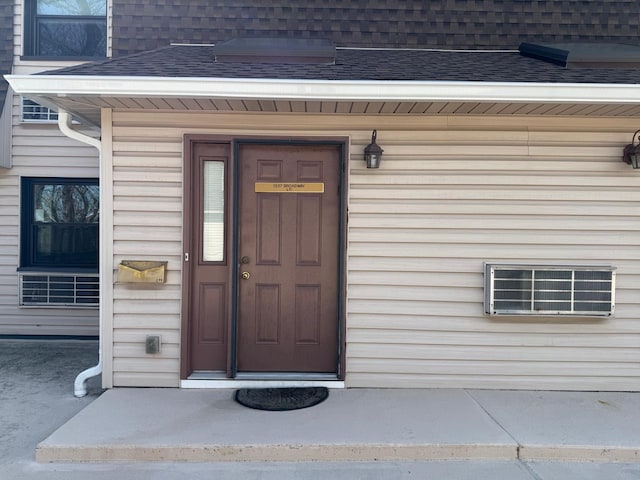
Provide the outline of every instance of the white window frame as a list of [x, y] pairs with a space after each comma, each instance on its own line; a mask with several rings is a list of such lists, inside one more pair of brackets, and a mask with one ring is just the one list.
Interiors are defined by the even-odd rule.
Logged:
[[[21, 96], [20, 108], [21, 120], [22, 123], [52, 124], [58, 122], [58, 112], [47, 107], [41, 105], [34, 101]], [[37, 116], [40, 118], [28, 118], [28, 116]]]

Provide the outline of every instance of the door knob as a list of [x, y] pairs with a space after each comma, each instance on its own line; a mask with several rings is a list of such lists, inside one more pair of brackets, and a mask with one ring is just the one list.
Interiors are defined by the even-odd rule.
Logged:
[[251, 275], [250, 274], [250, 273], [245, 271], [241, 273], [241, 278], [245, 280], [249, 279]]

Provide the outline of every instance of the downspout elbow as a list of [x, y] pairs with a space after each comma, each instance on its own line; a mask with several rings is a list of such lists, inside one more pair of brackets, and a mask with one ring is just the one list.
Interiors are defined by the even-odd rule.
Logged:
[[[98, 364], [85, 370], [78, 374], [74, 382], [74, 396], [80, 398], [86, 396], [88, 392], [86, 386], [88, 379], [96, 376], [102, 374], [102, 357], [100, 352], [99, 357]], [[101, 351], [101, 348], [98, 349]]]
[[68, 137], [94, 147], [101, 153], [101, 143], [100, 139], [95, 138], [77, 131], [72, 128], [72, 116], [67, 112], [63, 110], [58, 110], [58, 127], [63, 134]]
[[[77, 131], [72, 128], [72, 118], [70, 114], [63, 110], [58, 110], [58, 125], [61, 132], [68, 137], [96, 148], [101, 158], [102, 152], [100, 139], [89, 136]], [[102, 342], [99, 338], [99, 356], [97, 365], [87, 369], [78, 374], [74, 383], [74, 397], [83, 397], [87, 395], [87, 388], [86, 384], [88, 379], [96, 376], [102, 374]], [[99, 315], [99, 332], [102, 332], [102, 310]], [[100, 302], [102, 305], [102, 295], [100, 295]]]

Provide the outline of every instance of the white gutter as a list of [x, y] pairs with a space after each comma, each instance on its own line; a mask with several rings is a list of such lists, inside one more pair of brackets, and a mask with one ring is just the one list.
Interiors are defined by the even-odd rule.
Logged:
[[[68, 137], [94, 147], [98, 150], [99, 158], [102, 154], [100, 140], [81, 133], [72, 128], [72, 118], [69, 113], [59, 108], [58, 113], [58, 125], [61, 132]], [[74, 384], [74, 396], [81, 397], [87, 395], [86, 381], [90, 378], [96, 376], [102, 373], [102, 341], [99, 337], [99, 351], [98, 364], [83, 371], [76, 377]], [[99, 325], [99, 332], [102, 332], [102, 301], [103, 297], [102, 292], [102, 282], [100, 282], [100, 302]], [[102, 231], [102, 222], [100, 222], [100, 230]], [[102, 206], [102, 197], [99, 202]], [[102, 238], [102, 232], [99, 237]], [[102, 164], [100, 158], [100, 165]]]
[[92, 97], [160, 97], [219, 98], [336, 101], [457, 101], [539, 103], [545, 102], [607, 104], [631, 104], [640, 103], [640, 84], [549, 83], [505, 82], [402, 81], [379, 81], [361, 80], [349, 81], [327, 80], [219, 78], [184, 77], [165, 77], [34, 75], [6, 75], [5, 77], [16, 92], [23, 95], [38, 95], [51, 98], [84, 97], [83, 102]]

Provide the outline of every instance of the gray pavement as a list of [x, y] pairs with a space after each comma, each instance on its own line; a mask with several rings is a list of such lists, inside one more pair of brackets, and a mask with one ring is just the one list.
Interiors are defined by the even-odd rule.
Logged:
[[[231, 391], [189, 391], [169, 389], [117, 389], [100, 396], [99, 379], [89, 381], [89, 396], [78, 400], [72, 394], [74, 375], [97, 362], [97, 343], [88, 341], [0, 340], [0, 480], [42, 480], [108, 479], [295, 479], [378, 479], [545, 480], [566, 479], [640, 480], [640, 459], [636, 458], [640, 441], [639, 395], [626, 393], [504, 392], [449, 390], [360, 390], [332, 391], [328, 401], [310, 409], [293, 412], [262, 412], [246, 409], [231, 401]], [[338, 440], [361, 448], [360, 453], [376, 453], [371, 447], [392, 439], [404, 459], [388, 454], [362, 460], [338, 461], [329, 459], [310, 461], [303, 456], [297, 461], [232, 461], [182, 461], [133, 461], [78, 463], [35, 463], [36, 446], [68, 447], [112, 444], [154, 447], [225, 445], [231, 447], [258, 445], [266, 456], [275, 453], [267, 447], [286, 444], [302, 446], [328, 444], [341, 431], [347, 432]], [[547, 461], [570, 454], [584, 461]], [[237, 434], [252, 425], [252, 437], [243, 439]], [[409, 426], [399, 427], [404, 418], [415, 417]], [[416, 453], [424, 458], [433, 460], [418, 460], [410, 457]], [[379, 411], [384, 402], [393, 407]], [[309, 438], [309, 427], [316, 432]], [[471, 444], [477, 448], [464, 451]]]

